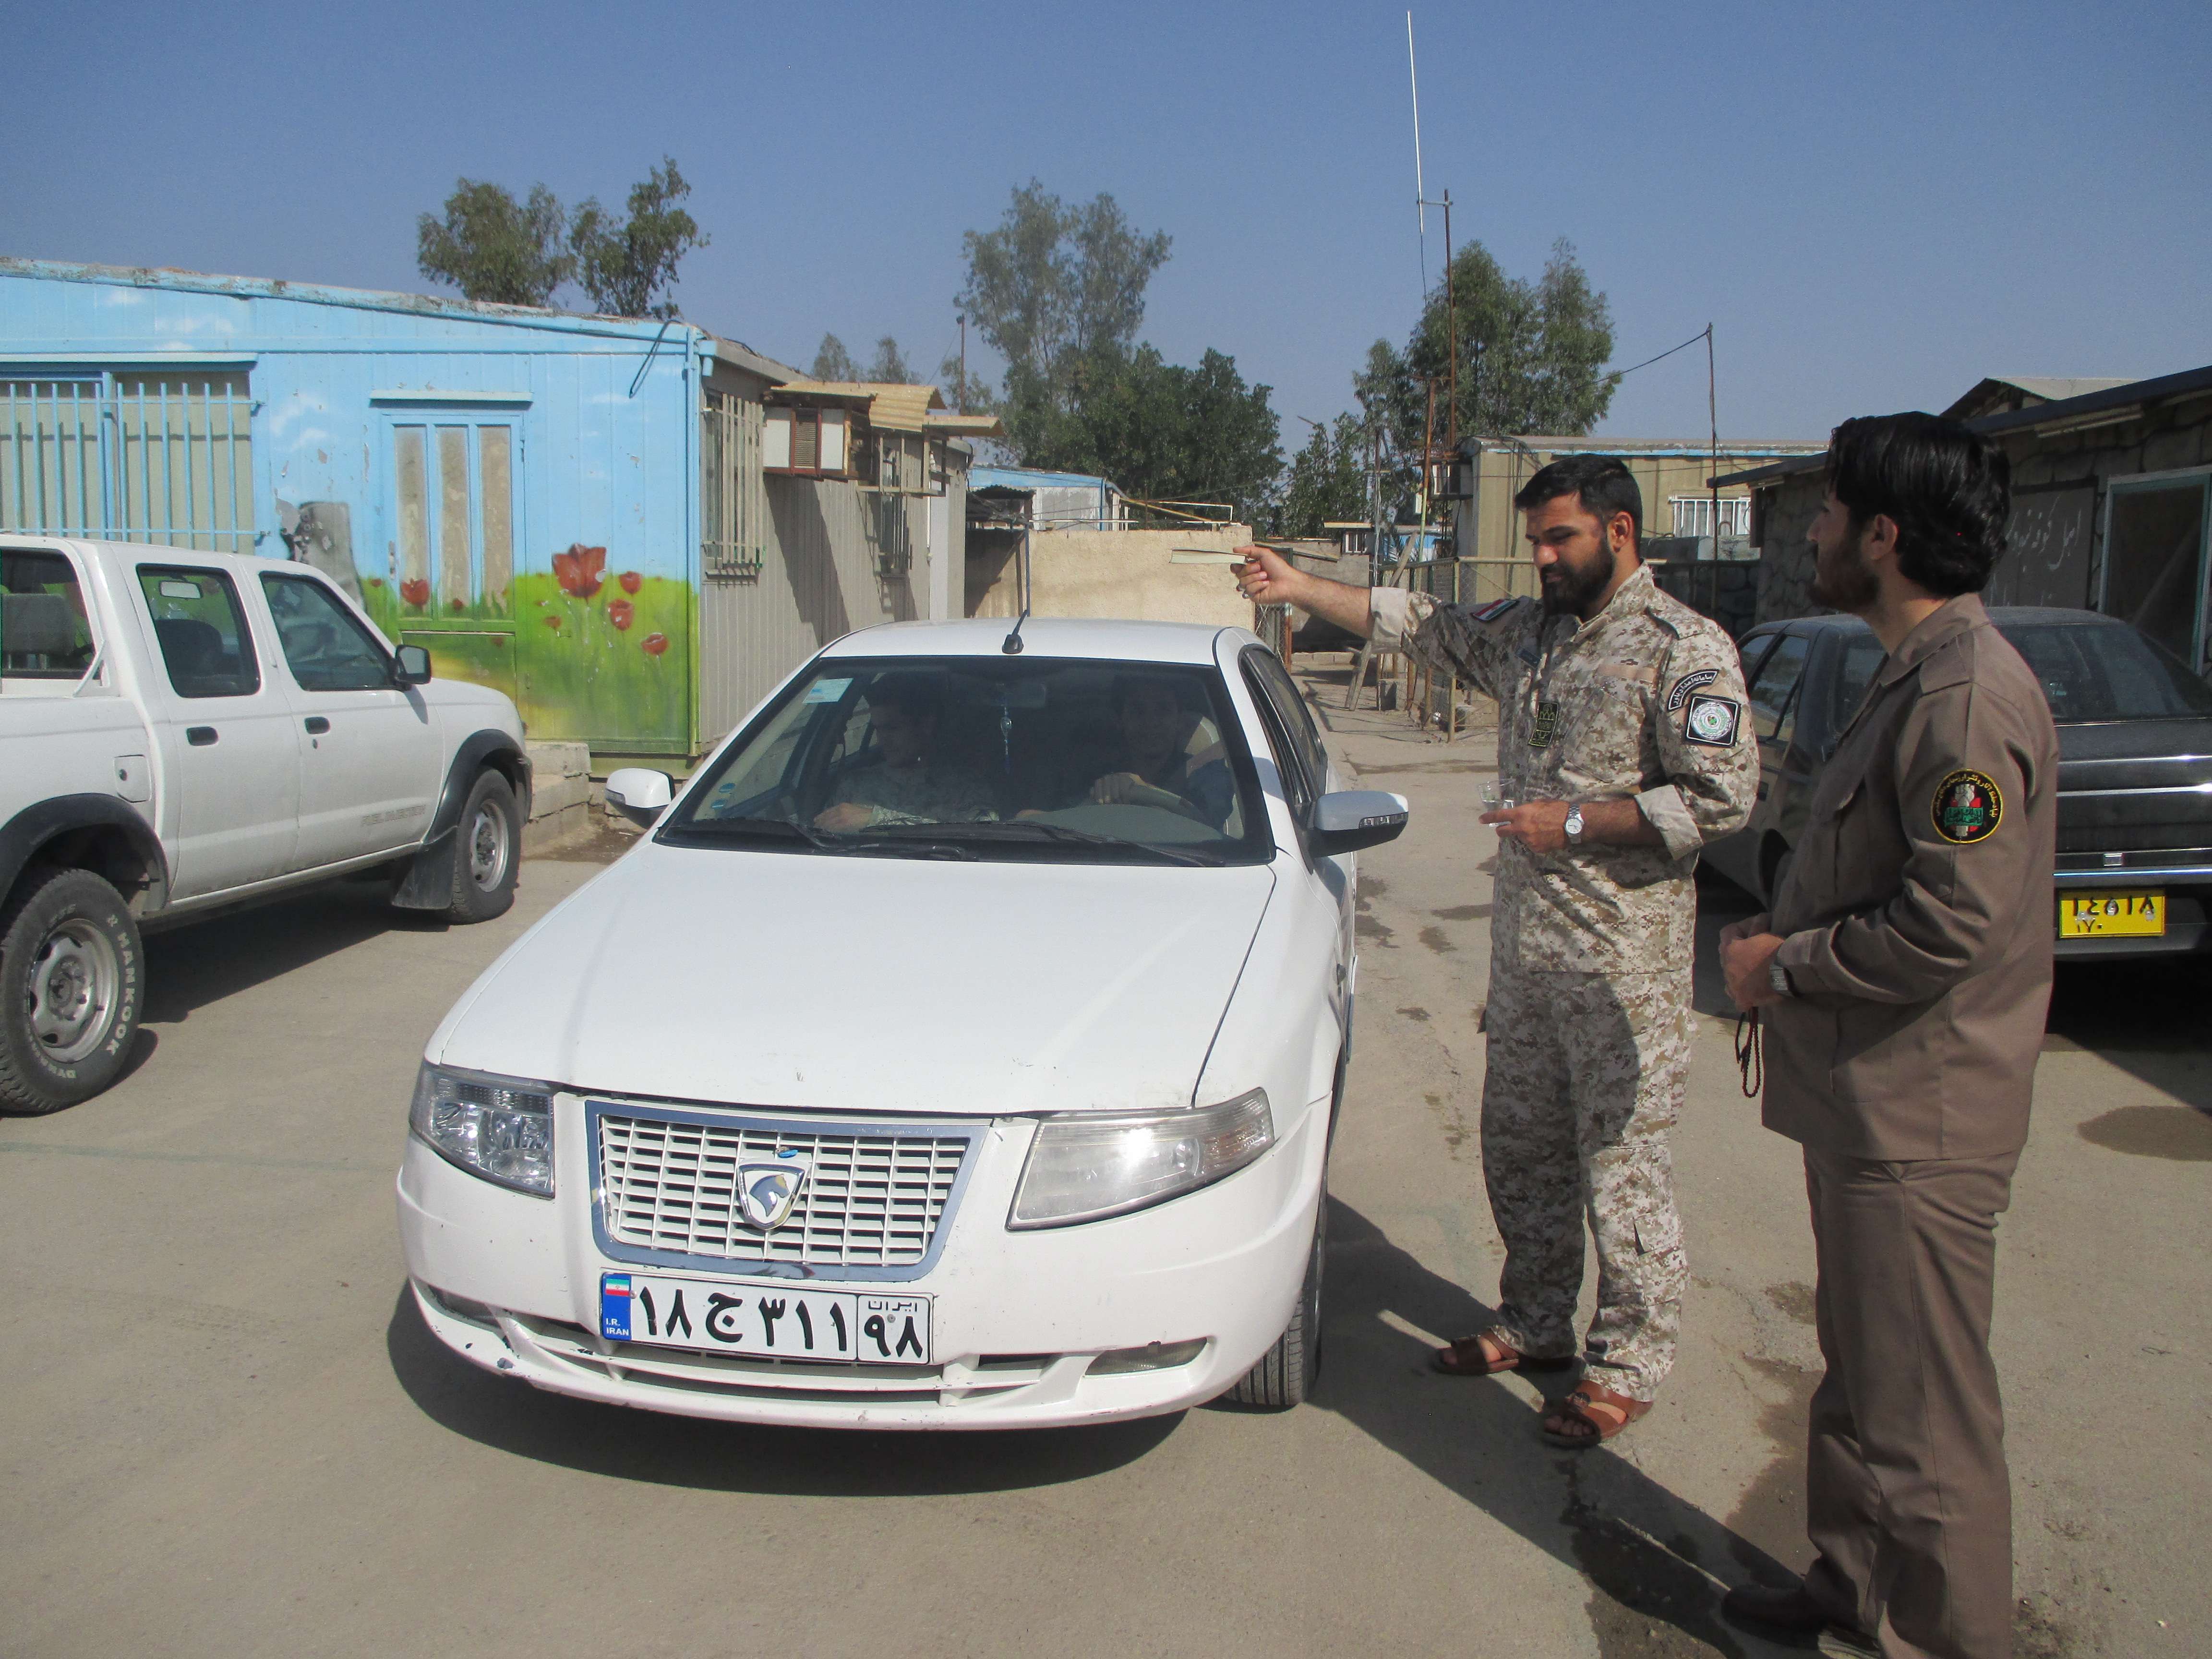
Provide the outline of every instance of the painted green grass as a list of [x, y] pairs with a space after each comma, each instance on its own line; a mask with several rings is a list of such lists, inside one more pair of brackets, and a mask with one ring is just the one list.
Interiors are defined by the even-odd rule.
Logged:
[[[693, 597], [686, 583], [667, 578], [641, 577], [634, 594], [611, 574], [587, 600], [566, 592], [550, 572], [517, 574], [511, 592], [518, 703], [533, 738], [584, 740], [603, 748], [639, 744], [674, 752], [688, 742], [689, 657]], [[511, 618], [501, 607], [478, 604], [462, 609], [405, 606], [393, 586], [365, 584], [366, 607], [380, 629], [395, 640], [402, 632], [457, 629], [505, 629]]]

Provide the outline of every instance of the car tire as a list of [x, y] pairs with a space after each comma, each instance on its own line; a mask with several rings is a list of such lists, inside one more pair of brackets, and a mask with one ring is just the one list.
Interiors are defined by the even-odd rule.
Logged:
[[482, 922], [501, 915], [512, 906], [519, 875], [521, 827], [516, 798], [505, 776], [489, 768], [479, 774], [469, 794], [455, 832], [452, 898], [447, 915], [451, 921], [463, 924]]
[[1319, 1196], [1314, 1234], [1304, 1283], [1287, 1327], [1267, 1353], [1224, 1398], [1237, 1404], [1268, 1410], [1286, 1410], [1304, 1403], [1311, 1395], [1318, 1377], [1322, 1357], [1322, 1294], [1326, 1249], [1328, 1198], [1325, 1186]]
[[77, 1103], [106, 1089], [122, 1072], [135, 1040], [143, 1006], [143, 954], [139, 931], [122, 896], [109, 883], [88, 871], [65, 868], [29, 872], [15, 896], [0, 911], [0, 1112], [43, 1115]]

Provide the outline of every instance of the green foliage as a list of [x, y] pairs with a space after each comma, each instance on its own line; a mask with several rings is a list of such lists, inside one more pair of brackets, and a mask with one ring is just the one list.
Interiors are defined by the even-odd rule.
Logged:
[[1274, 533], [1289, 537], [1320, 537], [1327, 521], [1366, 521], [1370, 512], [1367, 475], [1370, 444], [1364, 422], [1349, 414], [1340, 414], [1330, 426], [1315, 426], [1307, 444], [1291, 459], [1273, 528]]
[[981, 334], [1006, 361], [1007, 419], [1018, 451], [1025, 442], [1013, 429], [1018, 422], [1036, 425], [1072, 412], [1087, 360], [1128, 354], [1143, 319], [1145, 289], [1170, 252], [1170, 240], [1164, 232], [1143, 236], [1133, 230], [1111, 196], [1103, 192], [1088, 204], [1068, 207], [1034, 179], [1017, 188], [997, 229], [963, 236], [969, 277], [957, 302]]
[[823, 382], [851, 382], [860, 379], [858, 368], [841, 339], [834, 334], [825, 332], [818, 347], [810, 370], [810, 378]]
[[1268, 512], [1282, 463], [1278, 419], [1269, 404], [1269, 386], [1247, 385], [1230, 356], [1210, 349], [1196, 368], [1168, 364], [1154, 348], [1144, 344], [1129, 352], [1112, 347], [1093, 350], [1068, 367], [1068, 406], [1035, 405], [1025, 414], [1022, 464], [1106, 476], [1139, 499], [1229, 502], [1247, 523]]
[[592, 198], [575, 210], [569, 234], [577, 276], [598, 313], [614, 316], [674, 318], [678, 311], [672, 301], [659, 297], [676, 285], [678, 262], [692, 248], [708, 245], [693, 217], [677, 204], [691, 193], [673, 158], [667, 157], [629, 192], [628, 218], [619, 224]]
[[1450, 312], [1457, 313], [1459, 431], [1462, 435], [1518, 434], [1583, 434], [1605, 416], [1620, 377], [1602, 369], [1613, 349], [1612, 324], [1606, 296], [1593, 289], [1569, 241], [1556, 241], [1541, 277], [1534, 283], [1507, 276], [1481, 243], [1471, 242], [1455, 254], [1450, 274], [1451, 311], [1447, 311], [1445, 283], [1436, 286], [1403, 351], [1377, 340], [1354, 385], [1360, 403], [1382, 426], [1393, 458], [1418, 457], [1424, 438], [1429, 380], [1437, 384], [1436, 440], [1441, 444], [1449, 427], [1446, 388], [1450, 371]]
[[427, 279], [455, 286], [471, 301], [543, 307], [573, 272], [574, 258], [564, 245], [568, 218], [557, 200], [542, 183], [532, 185], [526, 202], [520, 203], [501, 185], [462, 178], [445, 203], [443, 221], [428, 213], [418, 217], [418, 269]]

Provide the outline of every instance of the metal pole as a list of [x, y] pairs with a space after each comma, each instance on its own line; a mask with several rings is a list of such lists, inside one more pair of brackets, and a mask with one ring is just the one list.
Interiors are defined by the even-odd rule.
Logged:
[[956, 408], [957, 412], [965, 415], [964, 400], [966, 379], [965, 368], [965, 319], [963, 313], [957, 317], [960, 335], [958, 374], [959, 383], [956, 394]]
[[1453, 249], [1451, 229], [1451, 197], [1448, 187], [1443, 196], [1445, 245], [1449, 367], [1447, 445], [1456, 454], [1459, 428], [1459, 401], [1457, 392], [1457, 373], [1459, 360], [1456, 329], [1455, 293], [1452, 263]]
[[[1714, 362], [1713, 325], [1710, 321], [1706, 331], [1709, 371], [1709, 434], [1710, 443], [1709, 465], [1711, 470], [1709, 475], [1710, 501], [1715, 560], [1718, 561], [1721, 552], [1717, 484], [1717, 435], [1716, 380]], [[1717, 587], [1718, 578], [1717, 570], [1713, 579]]]

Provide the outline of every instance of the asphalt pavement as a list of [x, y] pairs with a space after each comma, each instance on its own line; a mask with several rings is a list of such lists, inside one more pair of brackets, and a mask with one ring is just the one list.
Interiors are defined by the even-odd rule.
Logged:
[[[0, 1245], [19, 1306], [0, 1357], [0, 1651], [12, 1656], [418, 1654], [1252, 1655], [1460, 1651], [1540, 1656], [1779, 1653], [1718, 1623], [1717, 1587], [1803, 1565], [1799, 1465], [1806, 1399], [1817, 1376], [1802, 1176], [1794, 1147], [1760, 1129], [1730, 1053], [1735, 1021], [1711, 973], [1701, 975], [1697, 1061], [1674, 1153], [1693, 1273], [1680, 1362], [1656, 1412], [1606, 1448], [1574, 1454], [1540, 1443], [1527, 1383], [1431, 1375], [1427, 1348], [1481, 1323], [1498, 1268], [1476, 1137], [1493, 838], [1473, 822], [1492, 735], [1444, 744], [1391, 714], [1340, 711], [1341, 666], [1314, 672], [1340, 756], [1415, 804], [1407, 836], [1364, 857], [1358, 1032], [1334, 1164], [1324, 1370], [1316, 1401], [1282, 1416], [1212, 1408], [1116, 1428], [1000, 1436], [842, 1434], [714, 1425], [568, 1401], [468, 1368], [427, 1336], [405, 1296], [391, 1190], [422, 1042], [477, 971], [598, 865], [533, 860], [513, 914], [474, 929], [392, 915], [367, 890], [338, 888], [149, 941], [149, 1015], [132, 1073], [106, 1096], [51, 1118], [0, 1120]], [[2200, 1571], [2212, 1283], [2203, 1261], [2212, 1161], [2211, 975], [2195, 967], [2063, 975], [2040, 1070], [2034, 1130], [2001, 1234], [1996, 1346], [2010, 1413], [2023, 1656], [2182, 1655], [2212, 1647], [2212, 1593]], [[1747, 903], [1718, 882], [1702, 890], [1705, 937]]]

